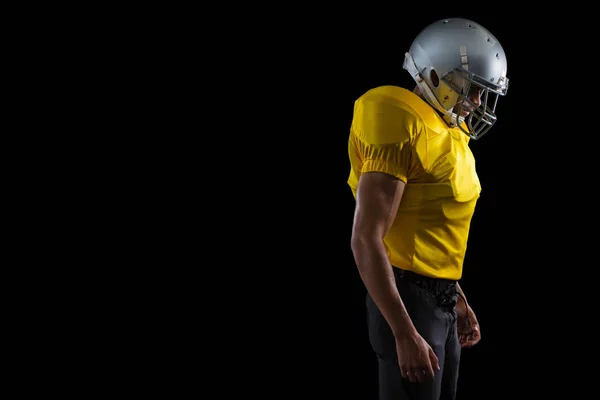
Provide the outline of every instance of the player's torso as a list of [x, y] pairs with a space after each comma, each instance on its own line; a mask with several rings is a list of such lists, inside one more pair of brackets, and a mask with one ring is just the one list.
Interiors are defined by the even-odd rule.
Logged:
[[455, 279], [460, 276], [470, 224], [481, 189], [476, 170], [474, 155], [469, 147], [469, 137], [458, 128], [450, 129], [440, 115], [422, 100], [404, 92], [402, 99], [405, 103], [402, 107], [409, 107], [416, 116], [414, 120], [415, 131], [411, 140], [411, 161], [403, 196], [395, 219], [386, 238], [386, 244], [390, 252], [392, 261], [396, 266], [404, 266], [418, 273]]

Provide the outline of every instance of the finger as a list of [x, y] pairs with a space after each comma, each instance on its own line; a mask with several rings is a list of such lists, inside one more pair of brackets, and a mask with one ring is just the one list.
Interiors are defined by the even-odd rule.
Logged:
[[434, 376], [434, 371], [432, 367], [431, 363], [427, 363], [427, 364], [423, 366], [420, 370], [420, 372], [425, 380], [426, 380]]
[[470, 334], [466, 341], [464, 347], [471, 347], [478, 343], [480, 339], [480, 337], [475, 336], [477, 335], [472, 334], [471, 336]]
[[425, 373], [423, 369], [415, 369], [413, 372], [414, 375], [417, 382], [422, 383], [425, 381]]
[[401, 367], [400, 369], [402, 377], [405, 378], [409, 377], [408, 376], [407, 369], [405, 367]]
[[422, 368], [417, 371], [416, 372], [416, 376], [417, 376], [420, 383], [423, 383], [430, 379], [432, 376], [433, 375], [429, 372], [429, 368], [427, 367], [423, 368]]
[[439, 362], [438, 358], [435, 353], [431, 347], [429, 347], [429, 354], [430, 362], [428, 365], [428, 373], [429, 371], [432, 377], [433, 375], [433, 368], [434, 368], [439, 371], [440, 369]]
[[431, 380], [433, 380], [435, 376], [435, 371], [434, 371], [426, 366], [422, 369], [423, 377], [424, 378], [423, 382]]
[[470, 347], [469, 342], [470, 344], [470, 335], [468, 334], [463, 334], [462, 336], [461, 334], [459, 341], [461, 348]]
[[409, 381], [413, 383], [417, 383], [418, 381], [418, 379], [415, 374], [413, 370], [408, 370], [407, 373], [407, 377]]

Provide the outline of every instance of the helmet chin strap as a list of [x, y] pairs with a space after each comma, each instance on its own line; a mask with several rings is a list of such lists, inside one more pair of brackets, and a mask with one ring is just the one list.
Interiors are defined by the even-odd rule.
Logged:
[[464, 123], [464, 118], [459, 116], [451, 111], [445, 109], [439, 102], [427, 84], [418, 70], [411, 55], [407, 52], [405, 54], [405, 58], [403, 66], [411, 75], [415, 81], [421, 92], [426, 98], [430, 104], [449, 119], [443, 118], [448, 122], [452, 124], [456, 124], [457, 119], [460, 124]]

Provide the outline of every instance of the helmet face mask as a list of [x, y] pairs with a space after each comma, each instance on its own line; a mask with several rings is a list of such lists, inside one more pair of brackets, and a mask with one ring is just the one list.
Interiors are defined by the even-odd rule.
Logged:
[[[468, 71], [461, 69], [457, 69], [448, 73], [442, 77], [442, 82], [455, 94], [456, 98], [455, 106], [448, 110], [455, 115], [452, 121], [454, 125], [458, 126], [463, 132], [475, 140], [481, 138], [484, 134], [490, 130], [497, 120], [495, 111], [499, 97], [505, 95], [508, 88], [508, 78], [504, 77], [504, 81], [502, 85], [490, 85], [490, 83]], [[468, 118], [464, 115], [463, 111], [468, 112]], [[477, 103], [473, 100], [477, 98]], [[463, 121], [459, 120], [462, 116]]]
[[506, 95], [508, 85], [506, 56], [498, 40], [487, 30], [475, 22], [459, 18], [436, 21], [427, 27], [417, 36], [406, 55], [403, 67], [411, 74], [425, 100], [446, 117], [452, 127], [457, 126], [472, 139], [478, 139], [492, 127], [498, 119], [495, 113], [498, 97]]

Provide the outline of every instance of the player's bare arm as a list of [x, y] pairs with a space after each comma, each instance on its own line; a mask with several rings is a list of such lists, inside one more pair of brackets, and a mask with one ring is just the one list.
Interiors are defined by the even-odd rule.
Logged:
[[408, 313], [397, 289], [393, 272], [383, 241], [396, 215], [405, 187], [405, 183], [387, 174], [376, 172], [362, 174], [357, 188], [356, 205], [352, 234], [352, 249], [360, 275], [371, 297], [388, 323], [396, 339], [396, 348], [401, 375], [413, 382], [423, 382], [434, 377], [434, 370], [440, 370], [439, 361], [433, 350], [417, 331]]
[[457, 281], [456, 287], [460, 294], [456, 309], [458, 318], [457, 321], [457, 328], [461, 347], [466, 348], [476, 345], [481, 339], [481, 333], [479, 324], [476, 316], [473, 310], [468, 303], [463, 291]]
[[383, 239], [390, 227], [396, 214], [404, 191], [405, 183], [390, 175], [379, 172], [364, 173], [359, 180], [356, 197], [356, 205], [352, 233], [351, 246], [360, 275], [369, 293], [391, 328], [396, 337], [414, 333], [415, 329], [407, 313], [396, 286], [392, 268], [384, 246]]

